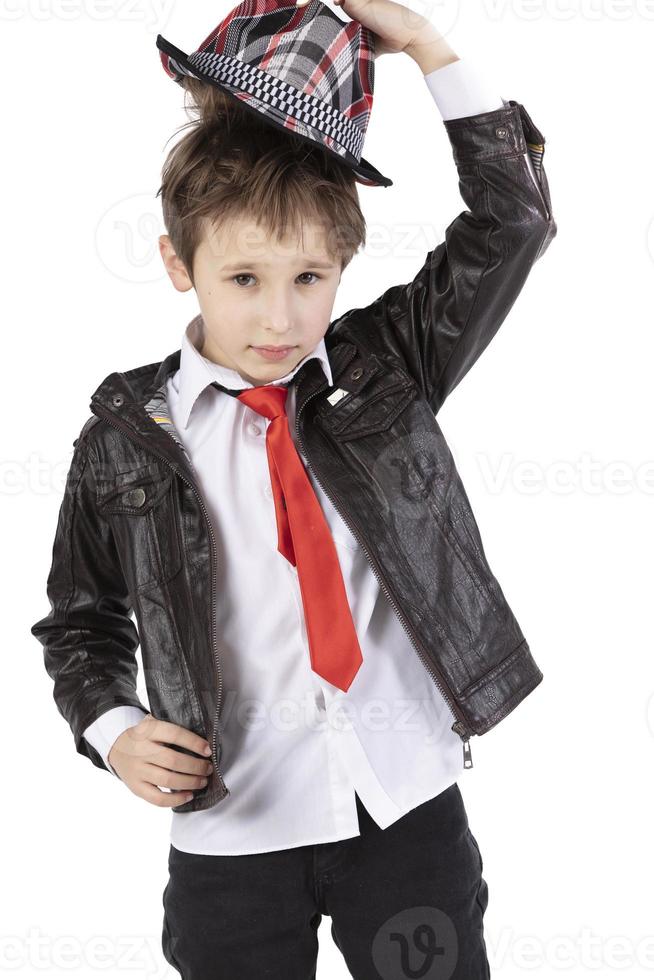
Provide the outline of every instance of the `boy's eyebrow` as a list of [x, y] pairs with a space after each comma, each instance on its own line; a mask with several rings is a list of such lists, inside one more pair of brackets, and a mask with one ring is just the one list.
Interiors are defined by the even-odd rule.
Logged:
[[[257, 268], [258, 263], [245, 261], [237, 263], [233, 263], [222, 267], [222, 271], [226, 272], [233, 271], [246, 267], [253, 268]], [[325, 262], [319, 261], [303, 260], [302, 263], [298, 262], [298, 264], [304, 264], [316, 268], [329, 269], [338, 263], [334, 262]]]

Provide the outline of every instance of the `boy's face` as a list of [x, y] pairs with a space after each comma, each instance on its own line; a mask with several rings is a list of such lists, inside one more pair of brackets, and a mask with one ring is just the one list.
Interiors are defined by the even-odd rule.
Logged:
[[[213, 362], [232, 368], [253, 385], [264, 384], [285, 376], [319, 343], [328, 328], [336, 293], [341, 277], [341, 261], [327, 253], [324, 228], [305, 222], [301, 239], [282, 242], [272, 238], [254, 221], [239, 218], [230, 225], [212, 229], [207, 223], [204, 237], [196, 251], [193, 264], [195, 287], [205, 328], [204, 344], [201, 353]], [[160, 252], [173, 285], [181, 292], [194, 287], [185, 268], [173, 250], [168, 235], [159, 238]], [[274, 360], [263, 355], [257, 347], [286, 347]]]

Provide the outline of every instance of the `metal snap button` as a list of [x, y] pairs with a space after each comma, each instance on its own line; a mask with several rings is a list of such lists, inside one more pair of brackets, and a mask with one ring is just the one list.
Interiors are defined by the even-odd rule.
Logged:
[[124, 397], [121, 395], [116, 395], [112, 397], [112, 402], [115, 407], [119, 407], [122, 405], [124, 401]]
[[127, 506], [139, 507], [142, 506], [146, 498], [145, 490], [141, 487], [137, 487], [130, 490], [123, 494], [123, 498]]
[[495, 133], [497, 137], [503, 139], [508, 136], [508, 129], [505, 127], [496, 127]]
[[362, 368], [356, 368], [351, 372], [350, 376], [352, 380], [357, 380], [362, 376], [364, 372]]

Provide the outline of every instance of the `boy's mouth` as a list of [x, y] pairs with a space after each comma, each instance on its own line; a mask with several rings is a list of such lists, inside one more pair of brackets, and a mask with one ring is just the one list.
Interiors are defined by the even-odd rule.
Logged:
[[259, 346], [255, 346], [255, 349], [264, 350], [277, 351], [288, 350], [292, 349], [292, 345], [276, 345], [278, 346], [270, 345], [261, 345]]
[[287, 356], [291, 351], [295, 349], [295, 346], [279, 347], [257, 347], [253, 346], [252, 349], [268, 360], [280, 360]]

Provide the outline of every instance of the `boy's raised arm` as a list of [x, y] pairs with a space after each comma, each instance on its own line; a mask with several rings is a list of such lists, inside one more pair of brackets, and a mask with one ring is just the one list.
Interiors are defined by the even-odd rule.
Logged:
[[[443, 116], [454, 111], [461, 115], [443, 119], [458, 171], [460, 193], [467, 207], [446, 227], [445, 240], [430, 251], [412, 282], [391, 287], [366, 308], [350, 311], [332, 327], [336, 339], [347, 332], [366, 337], [372, 347], [399, 358], [437, 414], [444, 401], [492, 340], [519, 294], [534, 263], [542, 255], [557, 232], [543, 161], [545, 139], [522, 105], [514, 101], [497, 100], [492, 92], [482, 92], [480, 82], [461, 61], [431, 21], [392, 0], [339, 0], [345, 11], [374, 31], [377, 54], [404, 51], [418, 64]], [[449, 82], [464, 83], [458, 96]]]
[[[454, 120], [444, 120], [458, 172], [460, 193], [467, 207], [445, 229], [445, 240], [431, 250], [411, 283], [392, 286], [367, 307], [350, 312], [346, 317], [353, 332], [364, 332], [373, 346], [400, 358], [436, 414], [448, 396], [491, 342], [516, 300], [534, 263], [542, 256], [558, 230], [552, 214], [547, 178], [541, 162], [544, 138], [521, 104], [510, 102], [500, 109]], [[538, 163], [535, 181], [525, 158], [528, 143], [535, 145]]]
[[97, 511], [93, 451], [89, 438], [77, 439], [59, 513], [47, 586], [51, 611], [31, 627], [31, 633], [43, 644], [45, 667], [54, 684], [53, 696], [59, 711], [70, 725], [78, 752], [88, 757], [98, 768], [107, 768], [102, 754], [84, 738], [84, 729], [111, 708], [128, 705], [148, 713], [136, 694], [138, 632], [131, 618], [131, 605], [109, 525]]

